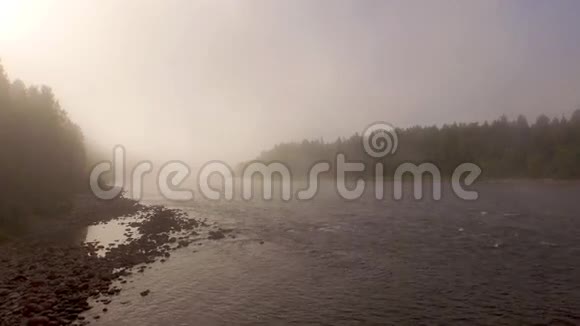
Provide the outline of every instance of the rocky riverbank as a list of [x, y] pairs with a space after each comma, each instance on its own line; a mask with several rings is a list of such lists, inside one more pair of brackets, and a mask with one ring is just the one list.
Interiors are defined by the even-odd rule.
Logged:
[[[146, 271], [147, 264], [168, 259], [171, 255], [171, 251], [188, 246], [202, 238], [221, 239], [226, 231], [217, 229], [212, 230], [202, 221], [192, 219], [184, 212], [157, 206], [144, 206], [126, 199], [109, 202], [96, 202], [85, 198], [85, 202], [78, 206], [68, 218], [61, 219], [59, 225], [44, 231], [39, 230], [25, 237], [0, 246], [0, 325], [35, 325], [39, 326], [52, 325], [85, 325], [89, 323], [81, 314], [91, 308], [90, 303], [93, 299], [107, 306], [120, 291], [120, 287], [113, 284], [123, 284], [131, 273]], [[59, 236], [65, 228], [84, 227], [93, 224], [104, 223], [114, 218], [132, 215], [131, 222], [120, 222], [126, 226], [126, 240], [121, 243], [101, 244], [96, 242], [88, 243], [80, 242], [76, 243], [64, 240]], [[202, 231], [206, 226], [209, 233], [209, 237]], [[149, 295], [145, 288], [141, 295]], [[94, 318], [99, 318], [97, 314], [92, 314]]]

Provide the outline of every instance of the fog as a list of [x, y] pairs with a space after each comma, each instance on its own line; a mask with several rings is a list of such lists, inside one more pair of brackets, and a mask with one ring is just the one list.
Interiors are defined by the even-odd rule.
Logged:
[[358, 132], [375, 120], [387, 121], [399, 127], [491, 120], [504, 113], [511, 117], [524, 113], [532, 121], [540, 112], [555, 116], [567, 115], [580, 105], [580, 41], [578, 37], [580, 2], [574, 1], [352, 1], [77, 1], [20, 1], [0, 0], [0, 57], [6, 70], [29, 84], [46, 84], [51, 86], [63, 107], [83, 130], [88, 141], [108, 151], [116, 144], [125, 145], [130, 157], [161, 160], [180, 159], [195, 163], [213, 159], [236, 161], [250, 159], [279, 142], [309, 138], [331, 140]]

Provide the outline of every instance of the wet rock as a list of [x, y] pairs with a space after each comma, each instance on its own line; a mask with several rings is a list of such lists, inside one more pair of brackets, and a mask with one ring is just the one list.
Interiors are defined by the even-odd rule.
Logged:
[[189, 246], [190, 242], [191, 241], [184, 240], [182, 240], [178, 242], [180, 248], [181, 247], [185, 247]]
[[220, 230], [216, 230], [218, 231], [209, 231], [208, 238], [208, 239], [213, 240], [217, 240], [225, 238], [225, 234]]
[[[91, 297], [105, 305], [111, 303], [110, 297], [118, 294], [122, 289], [112, 286], [114, 281], [128, 283], [123, 277], [131, 274], [130, 269], [141, 264], [137, 271], [146, 271], [148, 264], [160, 259], [165, 260], [171, 256], [169, 251], [188, 246], [191, 242], [190, 237], [199, 234], [193, 230], [205, 224], [189, 218], [186, 213], [157, 206], [147, 207], [132, 204], [128, 201], [111, 204], [121, 206], [116, 212], [128, 212], [132, 214], [138, 211], [141, 216], [140, 221], [128, 223], [132, 227], [128, 234], [135, 232], [139, 236], [110, 247], [104, 257], [97, 255], [97, 251], [105, 247], [96, 242], [79, 245], [68, 245], [50, 240], [26, 241], [16, 242], [0, 247], [0, 260], [2, 264], [0, 271], [0, 325], [66, 325], [87, 323], [80, 314], [91, 308], [87, 302]], [[107, 211], [103, 207], [93, 210], [85, 216], [75, 216], [68, 226], [104, 222], [110, 220], [109, 216], [94, 213]], [[143, 296], [149, 295], [150, 289], [139, 293]], [[104, 307], [103, 312], [109, 311]]]
[[43, 316], [39, 316], [37, 317], [33, 317], [28, 320], [27, 325], [28, 326], [43, 326], [48, 325], [49, 321], [50, 322], [49, 318]]

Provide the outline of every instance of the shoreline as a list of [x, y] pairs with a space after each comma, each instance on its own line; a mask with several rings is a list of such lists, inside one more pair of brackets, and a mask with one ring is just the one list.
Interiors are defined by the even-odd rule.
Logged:
[[[144, 272], [148, 264], [159, 261], [163, 262], [171, 256], [171, 251], [188, 246], [202, 239], [219, 240], [230, 230], [213, 229], [203, 221], [190, 218], [185, 212], [160, 206], [146, 206], [129, 199], [121, 198], [110, 201], [100, 201], [94, 198], [85, 197], [76, 200], [74, 209], [67, 216], [56, 217], [35, 226], [26, 235], [0, 243], [0, 320], [7, 325], [53, 326], [60, 325], [85, 325], [90, 322], [80, 314], [92, 308], [88, 302], [93, 299], [107, 306], [120, 291], [120, 287], [112, 285], [115, 280], [125, 284], [125, 278], [136, 272]], [[126, 242], [105, 244], [95, 242], [85, 243], [83, 239], [68, 239], [62, 235], [95, 225], [123, 219], [128, 216], [136, 216], [137, 220], [130, 222], [119, 222], [126, 226]], [[143, 289], [142, 296], [149, 295], [148, 289]], [[105, 308], [100, 313], [107, 313]]]

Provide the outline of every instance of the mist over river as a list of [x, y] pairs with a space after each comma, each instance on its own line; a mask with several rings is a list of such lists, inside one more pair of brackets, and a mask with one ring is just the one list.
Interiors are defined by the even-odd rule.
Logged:
[[[403, 201], [377, 200], [370, 196], [354, 201], [344, 201], [328, 191], [309, 201], [253, 201], [211, 202], [197, 200], [189, 203], [169, 202], [151, 195], [143, 202], [183, 209], [190, 215], [232, 230], [222, 241], [205, 240], [174, 252], [165, 263], [155, 263], [143, 273], [135, 273], [103, 314], [101, 306], [96, 305], [84, 315], [89, 319], [98, 312], [100, 319], [92, 322], [97, 325], [270, 325], [275, 324], [325, 325], [382, 324], [405, 325], [428, 324], [505, 325], [564, 322], [580, 324], [580, 182], [510, 182], [506, 183], [483, 183], [479, 185], [480, 199], [473, 202], [462, 201], [445, 191], [442, 201], [415, 200], [409, 196]], [[86, 230], [88, 240], [114, 241], [122, 236], [121, 226], [112, 223], [105, 226], [93, 226]], [[148, 296], [138, 295], [145, 290], [151, 290]]]

